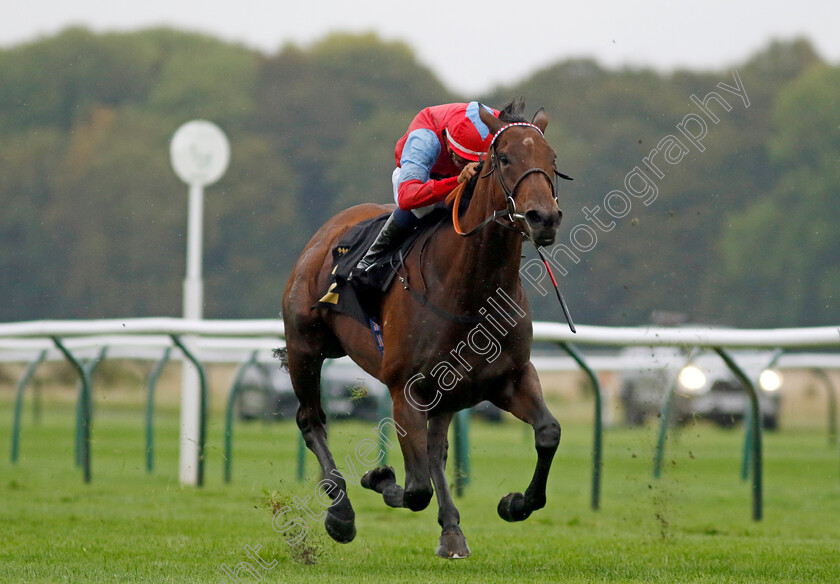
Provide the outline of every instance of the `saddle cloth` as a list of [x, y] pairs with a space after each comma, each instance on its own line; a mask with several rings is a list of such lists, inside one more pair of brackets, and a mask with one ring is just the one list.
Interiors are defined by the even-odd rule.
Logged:
[[402, 261], [422, 233], [445, 218], [447, 213], [443, 210], [436, 210], [421, 220], [418, 226], [399, 247], [392, 251], [371, 270], [366, 285], [348, 282], [347, 277], [372, 244], [389, 216], [389, 213], [362, 221], [348, 230], [339, 240], [332, 252], [332, 268], [326, 291], [318, 302], [318, 307], [324, 307], [349, 316], [369, 327], [371, 319], [378, 322], [381, 297], [392, 285]]

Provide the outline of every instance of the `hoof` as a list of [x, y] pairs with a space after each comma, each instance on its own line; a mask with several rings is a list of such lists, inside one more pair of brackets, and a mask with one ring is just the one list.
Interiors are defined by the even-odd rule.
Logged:
[[394, 482], [386, 485], [383, 483], [384, 487], [381, 492], [384, 502], [389, 506], [395, 508], [404, 508], [404, 489]]
[[349, 519], [342, 519], [333, 514], [328, 512], [325, 521], [325, 529], [332, 539], [339, 543], [349, 543], [355, 538], [356, 532], [354, 515], [351, 515]]
[[497, 510], [500, 517], [506, 521], [513, 522], [522, 521], [530, 516], [531, 511], [526, 509], [524, 495], [518, 492], [516, 493], [510, 493], [500, 500]]
[[382, 493], [386, 486], [396, 483], [396, 478], [394, 470], [391, 466], [382, 466], [367, 472], [361, 477], [361, 485], [362, 487]]
[[460, 529], [456, 528], [457, 531], [446, 531], [442, 533], [439, 542], [436, 552], [437, 556], [447, 559], [461, 559], [469, 557], [471, 553], [464, 536]]

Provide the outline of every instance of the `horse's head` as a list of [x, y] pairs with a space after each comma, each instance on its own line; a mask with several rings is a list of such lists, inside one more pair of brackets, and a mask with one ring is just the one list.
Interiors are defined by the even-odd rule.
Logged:
[[556, 170], [555, 164], [556, 154], [546, 141], [543, 134], [550, 120], [542, 107], [529, 123], [519, 115], [523, 104], [509, 104], [497, 118], [480, 107], [480, 117], [494, 136], [481, 175], [497, 182], [497, 188], [493, 189], [494, 197], [502, 197], [512, 219], [524, 225], [523, 232], [538, 246], [553, 245], [562, 215], [555, 197], [553, 178]]

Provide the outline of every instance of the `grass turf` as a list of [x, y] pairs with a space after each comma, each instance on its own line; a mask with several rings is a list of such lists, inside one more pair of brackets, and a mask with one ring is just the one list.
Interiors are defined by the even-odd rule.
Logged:
[[[292, 546], [272, 528], [271, 506], [310, 496], [313, 513], [322, 510], [314, 501], [317, 478], [314, 457], [307, 453], [307, 481], [295, 481], [297, 431], [293, 424], [236, 424], [232, 484], [223, 483], [221, 415], [212, 413], [204, 488], [181, 488], [177, 478], [178, 416], [170, 409], [156, 416], [156, 471], [145, 472], [142, 409], [121, 404], [97, 403], [93, 428], [93, 483], [85, 485], [73, 461], [73, 406], [46, 402], [39, 426], [25, 416], [19, 463], [10, 465], [7, 448], [11, 425], [11, 404], [1, 401], [0, 428], [5, 454], [0, 464], [0, 582], [236, 582], [222, 568], [237, 569], [240, 582], [751, 582], [840, 582], [840, 463], [837, 452], [827, 447], [824, 431], [803, 429], [765, 433], [764, 521], [751, 521], [750, 484], [739, 480], [742, 432], [698, 424], [670, 435], [663, 478], [651, 479], [655, 428], [606, 430], [601, 510], [590, 511], [591, 426], [578, 416], [566, 422], [561, 408], [552, 408], [563, 426], [563, 436], [549, 483], [548, 506], [520, 524], [507, 524], [495, 514], [499, 498], [511, 490], [525, 490], [536, 461], [530, 428], [510, 418], [498, 426], [474, 421], [471, 427], [471, 483], [458, 504], [462, 526], [473, 554], [468, 560], [446, 561], [433, 555], [439, 534], [435, 502], [422, 513], [387, 508], [379, 496], [351, 484], [349, 493], [357, 514], [358, 537], [347, 546], [331, 542], [320, 523], [293, 509], [285, 518], [296, 516], [309, 528], [305, 539]], [[372, 435], [369, 422], [333, 422], [330, 431], [335, 460], [344, 461], [359, 441]], [[402, 480], [401, 456], [396, 448], [387, 454]], [[256, 551], [261, 560], [248, 557], [245, 545]]]

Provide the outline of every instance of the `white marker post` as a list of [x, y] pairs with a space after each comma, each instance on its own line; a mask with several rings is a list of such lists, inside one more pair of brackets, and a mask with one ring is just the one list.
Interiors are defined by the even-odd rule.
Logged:
[[[210, 121], [194, 120], [181, 126], [173, 136], [170, 147], [170, 159], [176, 175], [189, 186], [188, 231], [186, 274], [183, 286], [183, 316], [187, 319], [203, 319], [202, 251], [203, 229], [203, 191], [205, 186], [213, 184], [223, 176], [229, 163], [230, 151], [228, 140], [223, 131]], [[200, 383], [198, 372], [184, 359], [182, 367], [182, 384], [179, 476], [181, 485], [198, 485], [199, 432], [200, 420]], [[194, 345], [192, 339], [184, 338], [184, 343], [191, 351]]]

